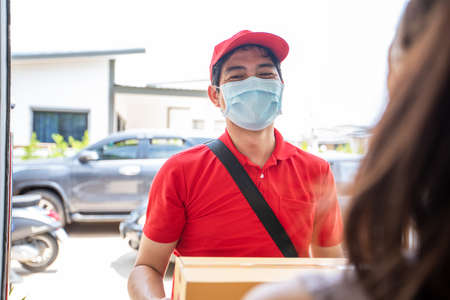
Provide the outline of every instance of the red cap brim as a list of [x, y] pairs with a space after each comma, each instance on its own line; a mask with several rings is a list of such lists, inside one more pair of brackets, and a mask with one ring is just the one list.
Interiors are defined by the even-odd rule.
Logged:
[[224, 41], [220, 43], [215, 47], [213, 55], [210, 66], [210, 78], [212, 81], [212, 69], [213, 67], [221, 57], [230, 51], [240, 46], [247, 44], [253, 44], [260, 45], [266, 47], [271, 50], [281, 63], [285, 59], [289, 51], [289, 46], [285, 40], [278, 36], [270, 33], [262, 32], [253, 32], [246, 30], [239, 32], [229, 39]]

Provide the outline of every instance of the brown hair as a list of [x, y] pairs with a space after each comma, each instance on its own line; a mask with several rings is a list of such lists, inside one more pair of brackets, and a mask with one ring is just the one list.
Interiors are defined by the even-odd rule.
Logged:
[[[450, 226], [450, 98], [449, 90], [450, 18], [450, 0], [411, 0], [406, 8], [391, 51], [401, 51], [401, 65], [390, 93], [390, 101], [382, 118], [374, 130], [367, 154], [360, 167], [353, 186], [354, 198], [346, 222], [346, 239], [350, 262], [355, 266], [360, 281], [373, 299], [430, 299], [445, 298], [450, 295]], [[405, 235], [413, 227], [419, 241], [416, 249], [410, 249], [405, 243]]]

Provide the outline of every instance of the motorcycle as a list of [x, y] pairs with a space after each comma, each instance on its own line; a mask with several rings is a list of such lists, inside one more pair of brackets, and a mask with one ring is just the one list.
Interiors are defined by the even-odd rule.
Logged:
[[55, 261], [59, 252], [59, 243], [66, 239], [67, 235], [60, 222], [58, 221], [59, 217], [57, 213], [53, 211], [43, 209], [38, 206], [41, 196], [38, 194], [13, 196], [12, 203], [12, 225], [11, 248], [11, 259], [18, 261], [24, 268], [32, 272], [38, 272], [43, 271]]

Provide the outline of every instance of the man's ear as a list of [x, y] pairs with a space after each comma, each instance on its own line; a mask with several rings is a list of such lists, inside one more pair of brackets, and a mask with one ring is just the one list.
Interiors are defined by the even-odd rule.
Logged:
[[210, 85], [208, 87], [208, 94], [209, 98], [213, 104], [217, 107], [220, 107], [219, 97], [220, 97], [219, 89], [217, 87]]

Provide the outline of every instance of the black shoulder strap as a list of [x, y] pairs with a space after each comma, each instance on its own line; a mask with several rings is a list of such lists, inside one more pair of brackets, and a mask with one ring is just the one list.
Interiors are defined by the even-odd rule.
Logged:
[[219, 159], [226, 168], [236, 183], [243, 194], [271, 237], [285, 257], [298, 257], [296, 250], [285, 230], [260, 192], [243, 167], [232, 153], [223, 142], [217, 139], [206, 144]]

